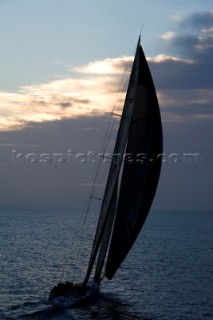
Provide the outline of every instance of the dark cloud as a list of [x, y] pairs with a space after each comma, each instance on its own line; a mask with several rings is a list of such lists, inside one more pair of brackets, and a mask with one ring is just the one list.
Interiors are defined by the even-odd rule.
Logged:
[[205, 11], [203, 12], [195, 13], [189, 17], [185, 18], [180, 24], [181, 29], [182, 28], [187, 28], [185, 27], [192, 28], [199, 28], [212, 27], [213, 23], [213, 12]]
[[[199, 42], [199, 40], [198, 35], [196, 35], [185, 33], [181, 33], [178, 35], [176, 35], [172, 41], [173, 46], [174, 46], [176, 51], [180, 53], [184, 54], [192, 58], [192, 57], [194, 58], [196, 51], [195, 49]], [[210, 40], [209, 38], [208, 40]]]
[[[185, 34], [176, 35], [173, 40], [173, 44], [178, 52], [182, 53], [182, 54], [191, 58], [198, 62], [206, 60], [205, 61], [210, 64], [213, 50], [213, 35], [212, 37], [213, 31], [211, 30], [209, 31], [204, 32], [201, 34], [199, 33], [195, 35], [185, 33]], [[212, 27], [213, 29], [213, 24]]]
[[195, 78], [191, 76], [192, 72], [194, 73], [194, 65], [193, 67], [190, 65], [182, 61], [176, 61], [171, 60], [167, 61], [163, 61], [159, 63], [154, 62], [150, 62], [150, 67], [156, 87], [156, 88], [161, 89], [173, 89], [188, 88], [192, 88], [196, 87], [200, 88], [200, 83], [197, 82], [197, 77]]
[[62, 108], [68, 108], [72, 106], [72, 103], [70, 102], [61, 102], [60, 105]]
[[[179, 53], [179, 60], [166, 59], [158, 63], [151, 61], [150, 65], [154, 78], [156, 81], [156, 86], [160, 89], [212, 89], [213, 87], [213, 41], [213, 13], [209, 12], [205, 12], [203, 13], [195, 14], [181, 22], [178, 31], [170, 38], [166, 40], [174, 52]], [[183, 24], [188, 27], [183, 28]]]
[[[38, 155], [42, 153], [62, 153], [67, 154], [67, 150], [72, 150], [74, 154], [92, 151], [96, 153], [100, 152], [108, 122], [108, 116], [95, 116], [50, 122], [40, 124], [32, 123], [30, 127], [20, 131], [3, 132], [0, 140], [3, 145], [0, 152], [1, 184], [0, 200], [2, 205], [31, 206], [56, 206], [70, 207], [74, 211], [81, 210], [89, 192], [90, 184], [93, 180], [96, 166], [91, 160], [83, 164], [80, 158], [69, 163], [58, 163], [56, 167], [52, 164], [30, 163], [30, 158], [24, 163], [18, 158], [14, 160], [12, 156], [12, 151], [16, 150], [15, 155], [22, 153], [27, 154], [31, 153]], [[209, 209], [211, 205], [211, 194], [203, 190], [211, 190], [212, 176], [211, 169], [213, 156], [209, 145], [210, 137], [212, 137], [212, 126], [210, 122], [203, 121], [195, 122], [168, 123], [163, 121], [164, 137], [164, 152], [169, 155], [171, 153], [199, 153], [202, 159], [202, 163], [196, 164], [175, 163], [172, 160], [164, 164], [157, 194], [154, 205], [160, 208], [196, 208]]]
[[196, 205], [198, 209], [212, 209], [211, 203], [210, 186], [213, 176], [211, 167], [213, 159], [213, 154], [211, 146], [211, 138], [213, 134], [213, 128], [212, 124], [213, 114], [213, 64], [212, 60], [213, 54], [213, 12], [202, 12], [188, 17], [177, 26], [177, 32], [171, 33], [171, 37], [164, 37], [174, 52], [179, 53], [179, 59], [165, 59], [159, 62], [151, 61], [150, 64], [157, 89], [159, 89], [159, 96], [166, 95], [162, 102], [162, 111], [164, 135], [164, 151], [168, 154], [175, 152], [179, 153], [190, 152], [198, 153], [200, 156], [200, 163], [196, 165], [188, 165], [181, 162], [175, 166], [171, 162], [164, 165], [163, 168], [158, 192], [159, 202], [163, 201], [171, 208], [176, 198], [175, 208], [180, 203], [185, 208], [191, 209]]
[[163, 61], [160, 63], [150, 62], [150, 68], [152, 72], [156, 85], [157, 89], [207, 89], [205, 88], [213, 89], [213, 73], [210, 71], [213, 70], [213, 61], [209, 61], [210, 57], [213, 56], [213, 49], [209, 50], [207, 54], [201, 54], [197, 56], [198, 60], [193, 63], [187, 63], [183, 61]]
[[192, 15], [184, 19], [179, 25], [178, 33], [174, 38], [172, 42], [176, 49], [183, 53], [190, 55], [193, 58], [199, 61], [205, 57], [205, 59], [212, 57], [213, 43], [213, 12], [201, 12]]
[[59, 104], [61, 107], [67, 109], [65, 108], [69, 108], [71, 107], [75, 104], [89, 104], [91, 101], [88, 99], [83, 99], [71, 98], [73, 99], [69, 99], [68, 101], [60, 101]]
[[[5, 205], [28, 206], [55, 206], [72, 207], [73, 210], [78, 210], [83, 206], [88, 194], [91, 182], [93, 181], [97, 160], [94, 163], [92, 153], [96, 155], [101, 152], [101, 142], [103, 141], [108, 122], [108, 116], [94, 116], [92, 117], [85, 117], [42, 123], [35, 123], [28, 124], [23, 130], [15, 131], [2, 132], [0, 140], [0, 166], [1, 174], [0, 197], [0, 204]], [[50, 163], [44, 163], [40, 162], [40, 154], [49, 154], [51, 159]], [[85, 163], [82, 154], [86, 154], [87, 156]], [[60, 154], [65, 155], [60, 163]], [[26, 157], [29, 153], [33, 156]], [[18, 154], [24, 154], [22, 158]], [[30, 162], [35, 158], [36, 162]], [[104, 168], [106, 169], [107, 163]]]

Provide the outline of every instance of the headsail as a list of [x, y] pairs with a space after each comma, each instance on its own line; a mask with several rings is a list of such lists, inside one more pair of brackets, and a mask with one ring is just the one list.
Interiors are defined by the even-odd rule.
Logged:
[[161, 166], [161, 162], [157, 156], [162, 153], [162, 128], [159, 107], [154, 85], [152, 79], [142, 48], [140, 46], [139, 53], [139, 71], [135, 98], [132, 117], [130, 125], [127, 146], [126, 150], [127, 158], [124, 165], [115, 221], [105, 273], [107, 278], [111, 279], [128, 253], [136, 239], [144, 223], [152, 203], [158, 183]]

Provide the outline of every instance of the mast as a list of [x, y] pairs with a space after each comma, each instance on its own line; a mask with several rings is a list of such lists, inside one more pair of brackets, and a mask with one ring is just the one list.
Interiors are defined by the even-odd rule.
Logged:
[[[121, 168], [122, 160], [125, 150], [128, 137], [129, 128], [133, 110], [135, 96], [136, 90], [136, 85], [138, 77], [139, 58], [140, 36], [139, 38], [137, 47], [130, 77], [126, 96], [124, 104], [123, 112], [121, 118], [120, 125], [118, 131], [114, 150], [110, 168], [107, 182], [97, 227], [92, 250], [88, 267], [87, 272], [85, 278], [83, 282], [84, 287], [89, 279], [102, 239], [106, 232], [105, 238], [110, 238], [112, 226], [115, 214], [115, 210], [109, 210], [115, 190], [117, 184], [119, 173]], [[99, 263], [99, 269], [102, 269], [104, 259], [106, 255], [101, 253], [102, 258], [100, 258]], [[99, 282], [99, 280], [96, 272], [96, 281]], [[108, 240], [104, 241], [108, 247]], [[102, 248], [104, 251], [101, 252], [105, 252], [107, 248]], [[99, 276], [101, 270], [97, 272]], [[118, 162], [118, 156], [120, 157]]]
[[109, 208], [107, 217], [106, 226], [101, 240], [99, 253], [97, 261], [94, 279], [95, 283], [100, 283], [101, 274], [104, 263], [104, 262], [108, 247], [110, 238], [115, 215], [117, 201], [118, 185], [118, 180], [117, 180], [115, 188], [113, 194], [111, 202]]

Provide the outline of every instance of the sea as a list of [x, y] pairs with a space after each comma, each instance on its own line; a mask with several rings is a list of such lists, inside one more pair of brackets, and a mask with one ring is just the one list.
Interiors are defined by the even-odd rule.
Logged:
[[142, 231], [128, 256], [112, 280], [103, 279], [100, 292], [94, 299], [82, 307], [74, 309], [58, 309], [51, 306], [48, 302], [48, 296], [52, 287], [61, 281], [82, 281], [86, 270], [97, 220], [97, 214], [91, 217], [85, 217], [81, 214], [67, 209], [18, 208], [1, 207], [0, 213], [0, 320], [55, 320], [90, 319], [117, 320], [121, 319], [162, 320], [202, 320], [213, 319], [213, 212], [207, 211], [159, 210], [151, 210]]

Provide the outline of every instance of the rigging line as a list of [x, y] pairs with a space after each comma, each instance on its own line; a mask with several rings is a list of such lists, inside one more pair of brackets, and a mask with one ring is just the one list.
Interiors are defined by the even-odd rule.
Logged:
[[[112, 135], [112, 132], [114, 128], [116, 120], [113, 116], [115, 112], [116, 111], [121, 108], [119, 101], [121, 100], [121, 97], [123, 93], [124, 92], [128, 82], [129, 78], [126, 74], [126, 73], [129, 68], [130, 64], [130, 59], [125, 69], [123, 75], [121, 83], [122, 83], [120, 86], [117, 97], [116, 102], [113, 107], [110, 117], [110, 120], [111, 120], [112, 116], [113, 118], [113, 120], [110, 131], [107, 131], [108, 135], [108, 138], [107, 135], [105, 136], [106, 138], [104, 142], [105, 143], [104, 148], [105, 149], [106, 149], [109, 143], [109, 141]], [[109, 122], [110, 125], [110, 121], [109, 120]], [[109, 129], [109, 124], [108, 127]]]
[[113, 134], [113, 131], [115, 127], [115, 123], [117, 122], [117, 119], [114, 117], [112, 125], [110, 131], [109, 131], [106, 143], [106, 149], [109, 144], [109, 142]]
[[[119, 104], [119, 100], [122, 98], [120, 98], [122, 94], [124, 94], [125, 89], [128, 84], [129, 78], [131, 77], [127, 76], [127, 71], [132, 64], [133, 63], [132, 58], [133, 57], [131, 57], [128, 62], [123, 73], [122, 79], [120, 87], [118, 91], [118, 94], [116, 102], [113, 108], [112, 113], [114, 113], [116, 109], [117, 109], [121, 108]], [[112, 116], [114, 115], [112, 114], [111, 114]]]
[[[113, 123], [113, 124], [109, 133], [108, 136], [107, 144], [108, 144], [112, 134], [112, 132], [114, 128], [115, 122], [115, 117]], [[103, 178], [106, 173], [106, 170], [105, 170], [100, 178], [99, 182], [97, 183], [100, 184]], [[128, 82], [129, 82], [130, 77], [126, 77], [125, 81]], [[113, 155], [112, 156], [113, 158]]]
[[[117, 99], [116, 105], [113, 109], [112, 114], [111, 112], [110, 118], [112, 118], [113, 117], [112, 126], [111, 124], [111, 128], [108, 133], [108, 138], [106, 134], [106, 136], [104, 149], [106, 150], [106, 149], [109, 144], [110, 138], [112, 137], [112, 133], [114, 129], [115, 125], [115, 124], [117, 121], [115, 117], [114, 118], [113, 115], [114, 117], [114, 113], [115, 111], [113, 110], [116, 110], [116, 106], [119, 105], [120, 96], [123, 90], [121, 88], [119, 94], [119, 95]], [[126, 82], [123, 86], [123, 89], [125, 85], [126, 88], [126, 84], [128, 82], [129, 78], [130, 77], [127, 77], [126, 76], [125, 81]], [[118, 110], [118, 107], [117, 108]]]
[[104, 137], [102, 144], [101, 152], [102, 152], [106, 149], [107, 145], [107, 137], [109, 130], [111, 122], [113, 115], [113, 110], [114, 110], [116, 106], [117, 102], [116, 103], [116, 104], [113, 105], [112, 110], [110, 114], [109, 120], [108, 121], [107, 126]]
[[[107, 135], [110, 124], [110, 122], [113, 116], [113, 112], [117, 109], [119, 108], [119, 103], [120, 97], [126, 85], [128, 80], [127, 79], [126, 73], [130, 65], [130, 59], [128, 63], [129, 64], [127, 64], [123, 73], [122, 79], [120, 83], [120, 86], [118, 90], [118, 94], [116, 100], [116, 101], [113, 105], [112, 109], [108, 123], [107, 129], [106, 132], [102, 146], [104, 147], [101, 149], [105, 149], [108, 143], [109, 139], [108, 140], [107, 137]], [[113, 123], [112, 126], [114, 125]], [[111, 129], [110, 132], [112, 131]], [[106, 142], [106, 138], [107, 140]], [[113, 122], [114, 124], [114, 121]]]
[[[76, 260], [73, 278], [75, 277], [75, 275], [77, 267], [77, 263], [79, 258], [80, 250], [80, 245], [82, 242], [83, 236], [85, 229], [87, 219], [91, 203], [92, 196], [94, 192], [96, 186], [95, 184], [97, 180], [96, 180], [98, 176], [100, 169], [100, 159], [99, 159], [94, 179], [93, 178], [93, 183], [91, 187], [89, 199], [85, 202], [85, 205], [83, 211], [83, 215], [85, 215], [83, 221], [81, 230], [81, 234], [79, 242]], [[113, 116], [113, 110], [114, 110], [119, 107], [117, 106], [119, 101], [118, 98], [116, 102], [113, 106], [108, 123], [104, 138], [104, 142], [101, 149], [102, 151], [106, 150], [107, 147], [115, 124], [115, 117], [113, 120], [110, 132], [109, 131], [110, 123]], [[126, 77], [126, 71], [129, 67], [130, 66], [130, 62], [129, 62], [126, 67], [123, 73], [122, 81], [124, 82], [124, 86], [120, 85], [120, 87], [118, 97], [121, 95], [122, 90], [127, 83], [130, 77]], [[104, 174], [105, 176], [106, 171], [102, 174], [100, 181], [103, 179]]]
[[90, 207], [93, 193], [95, 186], [95, 179], [97, 178], [95, 174], [95, 178], [93, 179], [93, 183], [91, 187], [90, 194], [90, 195], [86, 202], [85, 203], [83, 211], [84, 218], [81, 227], [81, 232], [79, 241], [78, 245], [78, 249], [77, 254], [75, 268], [74, 270], [73, 281], [74, 279], [77, 267], [77, 263], [79, 259], [80, 249], [81, 251], [81, 245], [82, 241], [86, 226], [86, 223]]
[[[78, 236], [77, 240], [78, 238], [77, 247], [77, 254], [75, 259], [74, 266], [72, 281], [74, 282], [77, 269], [77, 264], [79, 259], [80, 249], [82, 241], [83, 233], [84, 233], [84, 229], [85, 219], [83, 219], [83, 221], [81, 225], [80, 239]], [[82, 215], [85, 215], [85, 211], [87, 207], [89, 204], [88, 198], [87, 201], [85, 203], [84, 208], [82, 213], [84, 214]]]
[[[104, 141], [102, 144], [101, 151], [102, 154], [105, 153], [106, 150], [108, 145], [109, 137], [106, 137], [109, 136], [110, 133], [111, 135], [112, 127], [114, 127], [115, 118], [114, 120], [114, 117], [112, 122], [112, 120], [113, 110], [110, 115], [110, 117], [108, 121], [107, 128], [105, 132]], [[93, 185], [94, 185], [96, 181], [96, 179], [98, 176], [100, 169], [101, 164], [100, 159], [99, 160], [96, 170], [95, 177], [93, 181]], [[92, 187], [93, 191], [94, 189], [92, 185]], [[111, 124], [111, 128], [110, 130], [110, 126]], [[115, 108], [114, 106], [113, 109]]]
[[109, 172], [109, 169], [105, 169], [105, 172], [104, 170], [98, 182], [98, 184], [100, 184], [103, 178], [107, 173], [108, 170]]
[[[75, 261], [75, 265], [73, 277], [73, 282], [75, 278], [75, 274], [77, 269], [77, 265], [79, 258], [80, 251], [81, 249], [81, 245], [83, 237], [83, 235], [85, 231], [86, 223], [90, 207], [93, 193], [95, 188], [95, 184], [97, 177], [97, 169], [94, 177], [92, 185], [90, 190], [90, 194], [88, 199], [85, 203], [83, 211], [84, 218], [81, 226], [81, 230], [79, 242], [77, 246], [78, 247], [77, 254]], [[100, 163], [100, 158], [99, 161], [98, 166]]]
[[102, 202], [103, 200], [104, 199], [92, 196], [91, 198], [95, 200], [98, 200]]
[[[102, 152], [106, 149], [110, 139], [115, 122], [115, 118], [114, 117], [113, 121], [110, 132], [109, 133], [110, 121], [112, 118], [113, 113], [111, 113], [107, 128], [104, 139], [105, 145], [105, 147], [103, 143], [102, 148]], [[96, 183], [100, 168], [101, 160], [100, 162], [100, 158], [98, 164], [96, 171], [95, 176], [93, 180], [93, 183], [91, 188], [90, 197], [89, 205], [90, 205], [91, 200], [91, 196], [92, 196], [94, 191], [96, 187]], [[129, 80], [129, 76], [128, 79], [124, 74], [123, 77], [122, 82], [125, 78], [125, 82], [127, 82]], [[103, 177], [106, 173], [106, 169], [105, 171], [102, 175], [100, 180], [99, 178], [99, 184]], [[116, 108], [117, 102], [114, 104], [112, 112]], [[129, 62], [125, 69], [125, 73], [127, 68], [128, 68], [130, 64]], [[87, 216], [89, 210], [88, 211], [87, 209], [86, 216]], [[120, 94], [121, 92], [121, 88], [119, 93]], [[107, 139], [107, 135], [108, 133], [108, 137]], [[89, 206], [88, 205], [88, 210], [89, 208]], [[125, 85], [126, 87], [126, 84]]]
[[[98, 173], [98, 168], [97, 168], [95, 174], [92, 185], [90, 190], [88, 199], [85, 202], [84, 208], [82, 213], [84, 216], [84, 218], [81, 225], [81, 229], [79, 241], [77, 247], [78, 247], [75, 266], [73, 277], [73, 281], [74, 279], [77, 268], [77, 263], [78, 263], [81, 246], [82, 241], [85, 230], [86, 224], [87, 219], [91, 203], [92, 196], [95, 188], [95, 185]], [[100, 167], [100, 158], [98, 162], [98, 167]]]
[[[125, 82], [124, 85], [120, 84], [120, 87], [118, 91], [118, 97], [113, 105], [109, 120], [108, 119], [108, 123], [107, 128], [105, 132], [104, 141], [102, 142], [102, 146], [101, 151], [103, 152], [107, 148], [109, 141], [110, 136], [114, 126], [115, 120], [113, 116], [113, 110], [114, 111], [117, 107], [118, 109], [118, 101], [120, 100], [120, 96], [123, 90], [125, 84], [125, 87], [127, 82], [126, 72], [130, 65], [130, 59], [123, 73], [121, 84], [123, 82]], [[109, 130], [110, 124], [111, 124], [111, 128], [109, 132]], [[113, 121], [112, 121], [111, 121], [112, 117], [113, 117]], [[99, 164], [97, 168], [98, 170], [99, 168]], [[108, 138], [107, 136], [108, 134]], [[112, 122], [112, 125], [111, 123]]]
[[[75, 261], [75, 266], [73, 276], [73, 281], [74, 281], [77, 268], [77, 265], [79, 258], [81, 248], [82, 238], [83, 240], [83, 235], [85, 231], [86, 223], [87, 220], [90, 207], [92, 198], [93, 193], [94, 195], [95, 183], [97, 180], [98, 173], [99, 173], [97, 169], [93, 182], [92, 187], [91, 187], [89, 199], [86, 201], [83, 212], [84, 217], [81, 228], [80, 238], [78, 243], [77, 246], [78, 249], [77, 254]], [[98, 165], [99, 165], [101, 161], [100, 162], [100, 158], [99, 161]], [[102, 180], [103, 176], [103, 174], [101, 178]], [[105, 171], [104, 174], [106, 173]]]
[[143, 30], [144, 24], [143, 22], [140, 30], [140, 34], [139, 35], [141, 36]]
[[[109, 119], [107, 128], [104, 139], [104, 144], [102, 144], [102, 146], [101, 153], [105, 153], [107, 147], [109, 143], [110, 138], [112, 134], [113, 129], [116, 121], [114, 117], [113, 119], [113, 123], [111, 120], [113, 115], [113, 110], [110, 116], [110, 119]], [[100, 160], [96, 169], [96, 173], [94, 178], [90, 194], [90, 198], [92, 196], [94, 191], [96, 187], [96, 183], [100, 170], [101, 163]], [[116, 106], [118, 104], [116, 103], [113, 108], [114, 110]], [[112, 122], [111, 127], [111, 128], [109, 131], [110, 126], [110, 122]], [[107, 136], [108, 134], [108, 138]], [[102, 176], [103, 178], [103, 175]]]

